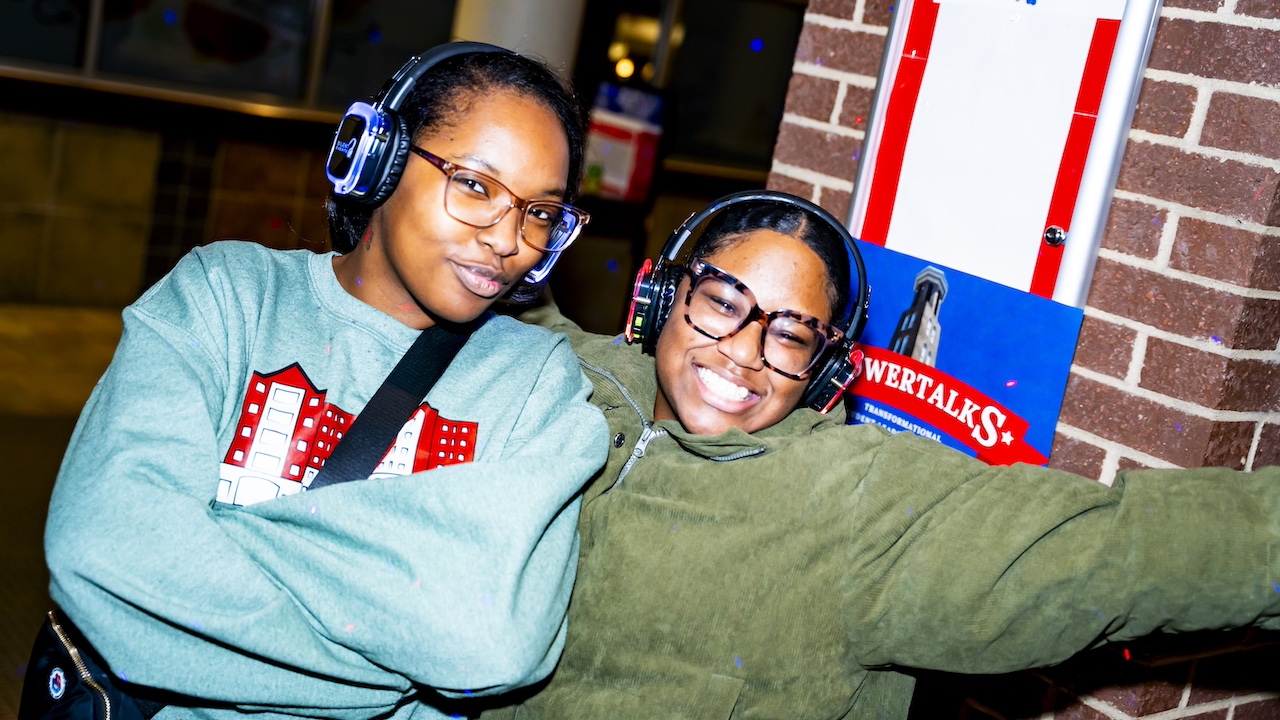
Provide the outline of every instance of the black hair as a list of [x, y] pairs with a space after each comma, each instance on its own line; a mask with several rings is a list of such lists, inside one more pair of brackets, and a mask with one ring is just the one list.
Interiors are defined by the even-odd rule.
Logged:
[[[542, 103], [556, 114], [565, 133], [569, 150], [569, 167], [564, 202], [571, 203], [577, 198], [583, 171], [585, 152], [585, 125], [582, 105], [573, 90], [542, 62], [513, 53], [477, 52], [449, 57], [433, 66], [417, 81], [397, 112], [404, 120], [411, 137], [416, 139], [427, 133], [459, 121], [476, 98], [495, 91], [512, 90]], [[327, 200], [330, 241], [333, 248], [343, 254], [352, 251], [368, 228], [375, 208], [336, 197], [331, 194]], [[521, 281], [511, 295], [512, 300], [526, 301], [536, 297], [541, 289]]]
[[730, 248], [746, 240], [749, 233], [758, 230], [771, 230], [800, 241], [815, 252], [824, 264], [827, 274], [826, 292], [830, 306], [830, 318], [833, 323], [844, 322], [843, 313], [848, 302], [850, 287], [849, 251], [840, 233], [824, 220], [795, 205], [769, 200], [754, 200], [731, 204], [708, 221], [705, 229], [696, 242], [691, 253], [691, 259], [704, 258]]

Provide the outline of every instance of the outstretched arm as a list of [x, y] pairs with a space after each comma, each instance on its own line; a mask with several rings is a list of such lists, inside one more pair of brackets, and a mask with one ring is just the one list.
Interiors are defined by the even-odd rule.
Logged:
[[895, 436], [882, 446], [859, 489], [863, 496], [855, 526], [863, 529], [854, 557], [857, 586], [849, 606], [865, 645], [860, 659], [865, 666], [896, 665], [972, 673], [999, 673], [1060, 662], [1076, 652], [1109, 641], [1128, 640], [1154, 632], [1179, 632], [1251, 625], [1280, 628], [1280, 470], [1270, 468], [1249, 474], [1213, 469], [1121, 473], [1113, 488], [1072, 475], [1029, 466], [991, 467], [919, 439]]

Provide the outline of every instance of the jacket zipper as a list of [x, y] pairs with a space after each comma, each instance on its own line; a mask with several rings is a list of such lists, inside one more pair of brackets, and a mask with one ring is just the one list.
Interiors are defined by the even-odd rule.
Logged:
[[634, 448], [630, 457], [621, 470], [618, 477], [610, 488], [611, 490], [617, 487], [622, 481], [634, 464], [645, 455], [647, 445], [653, 440], [667, 435], [667, 431], [663, 430], [653, 430], [651, 422], [646, 422], [641, 435]]
[[64, 648], [68, 653], [76, 667], [77, 671], [83, 682], [99, 695], [105, 707], [105, 720], [111, 720], [112, 712], [111, 704], [108, 696], [104, 689], [93, 678], [83, 660], [79, 651], [70, 641], [53, 611], [49, 611], [48, 616], [51, 626]]

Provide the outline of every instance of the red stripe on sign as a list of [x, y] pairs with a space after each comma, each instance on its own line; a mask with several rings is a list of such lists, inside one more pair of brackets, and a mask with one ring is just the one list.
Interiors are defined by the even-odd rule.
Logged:
[[[1096, 23], [1078, 93], [1075, 109], [1064, 148], [1044, 227], [1058, 226], [1065, 231], [1069, 231], [1092, 138], [1120, 26], [1120, 20], [1099, 19]], [[1053, 296], [1062, 260], [1063, 246], [1052, 247], [1041, 237], [1038, 242], [1040, 247], [1029, 290], [1033, 294], [1048, 298]]]
[[903, 52], [895, 75], [877, 151], [876, 166], [874, 170], [860, 239], [881, 246], [885, 245], [899, 184], [905, 150], [937, 21], [939, 4], [934, 0], [917, 0], [912, 6]]

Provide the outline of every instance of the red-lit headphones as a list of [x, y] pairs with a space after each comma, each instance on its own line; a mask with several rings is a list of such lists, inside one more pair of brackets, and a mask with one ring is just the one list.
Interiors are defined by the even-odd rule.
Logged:
[[624, 334], [629, 343], [640, 342], [644, 353], [653, 354], [660, 334], [675, 303], [676, 292], [686, 269], [676, 262], [683, 247], [697, 228], [714, 215], [734, 204], [753, 202], [768, 202], [793, 206], [825, 222], [842, 238], [848, 255], [851, 292], [845, 306], [832, 323], [844, 332], [844, 340], [827, 351], [827, 357], [819, 362], [812, 374], [801, 404], [825, 413], [835, 406], [861, 370], [863, 357], [856, 344], [866, 320], [870, 293], [862, 257], [847, 229], [824, 209], [799, 197], [776, 191], [746, 191], [722, 197], [688, 218], [667, 240], [656, 264], [647, 259], [637, 274]]

